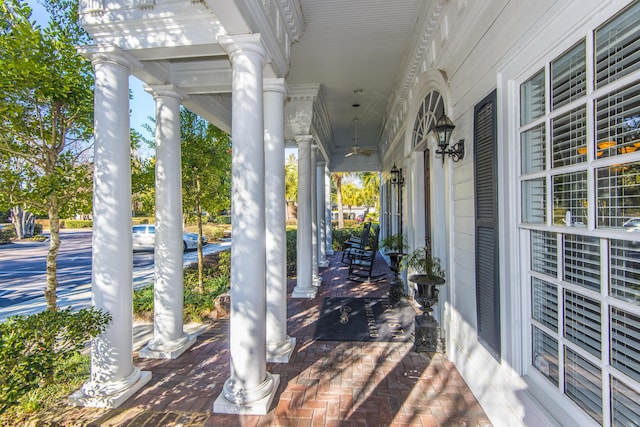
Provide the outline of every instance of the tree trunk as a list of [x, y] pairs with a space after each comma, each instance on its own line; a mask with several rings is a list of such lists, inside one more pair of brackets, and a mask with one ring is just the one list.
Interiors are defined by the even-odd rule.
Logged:
[[19, 206], [15, 206], [10, 209], [10, 213], [11, 221], [14, 227], [16, 238], [20, 241], [23, 237], [24, 232], [23, 227], [23, 220], [22, 222], [23, 214], [23, 209]]
[[10, 208], [10, 213], [11, 221], [14, 227], [16, 238], [19, 240], [26, 238], [33, 237], [34, 235], [35, 223], [35, 216], [34, 214], [24, 210], [19, 206], [14, 207]]
[[200, 199], [201, 191], [201, 185], [200, 178], [199, 175], [196, 179], [196, 196], [195, 194], [196, 202], [197, 223], [198, 231], [197, 253], [198, 259], [198, 290], [200, 294], [204, 294], [204, 275], [203, 268], [202, 235], [203, 231], [202, 222], [202, 214], [201, 197]]
[[20, 219], [20, 215], [21, 209], [18, 205], [14, 207], [10, 208], [10, 213], [11, 221], [14, 227], [15, 235], [18, 240], [22, 240], [22, 224]]
[[336, 177], [337, 200], [338, 210], [338, 228], [340, 229], [344, 228], [344, 223], [342, 195], [342, 178], [340, 177]]
[[47, 310], [54, 311], [57, 309], [57, 299], [56, 295], [57, 283], [57, 257], [60, 245], [60, 223], [57, 202], [54, 195], [50, 198], [48, 214], [50, 223], [50, 243], [46, 258], [46, 283], [45, 294]]
[[24, 228], [25, 233], [25, 237], [34, 237], [35, 223], [35, 216], [33, 213], [29, 213], [25, 212], [25, 218], [26, 216]]

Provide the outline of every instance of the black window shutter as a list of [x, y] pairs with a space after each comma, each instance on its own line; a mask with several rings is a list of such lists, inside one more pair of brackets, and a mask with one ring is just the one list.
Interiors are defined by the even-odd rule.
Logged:
[[497, 205], [496, 106], [496, 92], [495, 90], [474, 107], [474, 126], [475, 208], [475, 246], [476, 280], [477, 330], [479, 342], [499, 361], [501, 352], [500, 321], [500, 288], [498, 270], [499, 262], [498, 243]]

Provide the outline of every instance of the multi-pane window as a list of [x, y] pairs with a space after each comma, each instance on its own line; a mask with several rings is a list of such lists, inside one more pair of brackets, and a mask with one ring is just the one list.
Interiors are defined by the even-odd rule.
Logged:
[[604, 426], [640, 425], [640, 1], [636, 1], [532, 74], [520, 86], [520, 115], [519, 148], [521, 229], [529, 242], [530, 257], [523, 261], [529, 277], [524, 284], [530, 297], [530, 368], [558, 388], [577, 411], [581, 410]]
[[437, 91], [432, 91], [424, 98], [420, 106], [414, 125], [412, 138], [414, 147], [425, 141], [427, 139], [427, 135], [434, 130], [438, 119], [444, 114], [444, 101], [442, 95]]

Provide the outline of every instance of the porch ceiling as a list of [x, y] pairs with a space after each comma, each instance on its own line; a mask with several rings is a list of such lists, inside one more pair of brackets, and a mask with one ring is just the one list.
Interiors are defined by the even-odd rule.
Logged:
[[[288, 84], [321, 83], [333, 136], [327, 147], [332, 156], [331, 169], [356, 170], [379, 160], [379, 144], [386, 111], [394, 87], [399, 79], [403, 61], [407, 53], [416, 24], [423, 11], [429, 1], [419, 0], [323, 0], [301, 0], [306, 25], [299, 41], [292, 46], [290, 71], [287, 77]], [[376, 150], [376, 155], [344, 157], [354, 144], [354, 128], [353, 119], [356, 115], [359, 119], [358, 128], [358, 144], [360, 148]], [[357, 108], [352, 104], [360, 104]]]
[[[412, 49], [416, 42], [419, 24], [435, 0], [267, 0], [259, 2], [236, 0], [207, 0], [187, 3], [177, 0], [118, 0], [114, 9], [84, 9], [82, 24], [99, 44], [115, 45], [133, 55], [143, 66], [133, 74], [147, 84], [175, 84], [188, 96], [184, 102], [186, 106], [226, 131], [230, 131], [231, 107], [230, 87], [231, 79], [230, 64], [225, 52], [216, 42], [219, 35], [262, 32], [272, 60], [265, 70], [265, 77], [279, 77], [281, 70], [286, 69], [288, 54], [290, 65], [285, 78], [289, 87], [319, 85], [326, 110], [322, 145], [332, 170], [374, 170], [380, 168], [381, 138], [386, 119], [392, 106]], [[355, 144], [353, 118], [358, 117], [358, 147], [375, 153], [370, 155], [361, 154], [345, 157]], [[292, 41], [290, 52], [280, 51], [282, 36]]]

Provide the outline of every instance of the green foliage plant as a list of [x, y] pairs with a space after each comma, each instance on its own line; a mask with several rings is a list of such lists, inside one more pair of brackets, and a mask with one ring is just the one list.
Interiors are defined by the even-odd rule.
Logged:
[[29, 316], [12, 316], [0, 325], [0, 393], [0, 415], [16, 404], [29, 392], [41, 386], [50, 384], [54, 381], [57, 368], [63, 365], [71, 358], [85, 348], [88, 341], [103, 332], [111, 319], [111, 315], [95, 309], [92, 307], [73, 312], [71, 308], [54, 311], [49, 310]]
[[[203, 283], [205, 291], [200, 293], [198, 267], [195, 263], [184, 269], [184, 297], [183, 320], [187, 322], [202, 322], [209, 318], [214, 311], [216, 298], [230, 290], [230, 274], [231, 258], [229, 249], [208, 255], [204, 258], [204, 278]], [[144, 320], [151, 320], [153, 315], [153, 285], [134, 290], [133, 303], [133, 311], [136, 318]]]
[[205, 293], [202, 246], [199, 239], [203, 236], [203, 218], [209, 215], [205, 212], [219, 212], [229, 209], [231, 204], [231, 140], [228, 134], [201, 118], [189, 110], [183, 107], [180, 112], [183, 201], [183, 211], [187, 219], [195, 218], [199, 240], [197, 251], [198, 255], [198, 289], [201, 294]]
[[287, 276], [292, 277], [296, 275], [297, 269], [297, 229], [291, 229], [286, 231], [286, 262]]
[[441, 265], [440, 259], [437, 257], [433, 257], [428, 246], [416, 248], [409, 254], [403, 258], [401, 268], [406, 270], [412, 274], [424, 275], [429, 279], [445, 279], [445, 273]]
[[0, 245], [7, 244], [11, 243], [12, 240], [15, 236], [15, 232], [13, 228], [3, 228], [1, 229], [0, 230]]
[[380, 243], [380, 247], [384, 249], [386, 252], [397, 253], [404, 253], [407, 247], [405, 240], [405, 236], [402, 234], [396, 234], [385, 237]]
[[66, 220], [64, 224], [66, 229], [68, 229], [91, 228], [93, 224], [93, 220]]
[[0, 6], [0, 120], [0, 180], [3, 184], [3, 190], [0, 194], [0, 210], [16, 207], [38, 215], [47, 215], [50, 222], [50, 235], [45, 293], [48, 310], [56, 311], [57, 266], [56, 261], [60, 245], [60, 219], [74, 214], [91, 212], [92, 192], [92, 167], [89, 155], [93, 131], [93, 92], [94, 76], [90, 61], [78, 55], [77, 46], [90, 43], [89, 37], [79, 24], [78, 13], [79, 2], [72, 0], [41, 0], [50, 17], [47, 26], [42, 29], [31, 17], [31, 10], [27, 3], [19, 0], [5, 0]]

